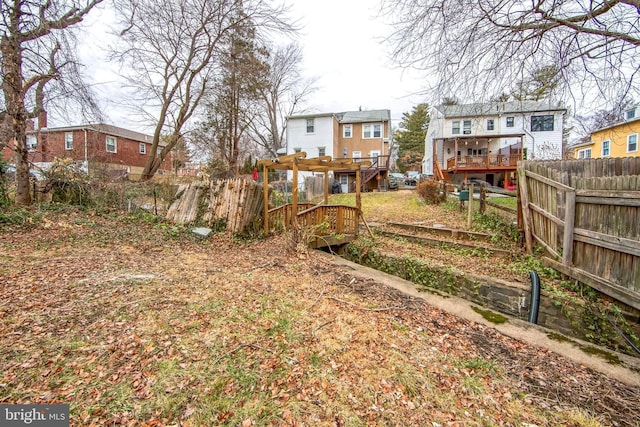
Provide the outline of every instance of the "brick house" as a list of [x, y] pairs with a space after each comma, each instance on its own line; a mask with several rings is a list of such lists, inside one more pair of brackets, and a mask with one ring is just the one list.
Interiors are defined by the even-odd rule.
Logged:
[[[32, 124], [28, 127], [27, 136], [27, 146], [29, 153], [29, 161], [37, 167], [46, 169], [55, 158], [65, 159], [70, 158], [84, 170], [93, 174], [103, 172], [109, 175], [128, 175], [130, 179], [139, 179], [142, 171], [147, 160], [152, 143], [153, 137], [148, 135], [104, 123], [52, 128], [46, 127], [46, 114], [39, 116], [38, 123], [39, 129], [34, 129]], [[13, 143], [10, 141], [2, 152], [2, 156], [8, 163], [13, 163]], [[171, 171], [171, 154], [163, 162], [158, 172], [160, 174]]]

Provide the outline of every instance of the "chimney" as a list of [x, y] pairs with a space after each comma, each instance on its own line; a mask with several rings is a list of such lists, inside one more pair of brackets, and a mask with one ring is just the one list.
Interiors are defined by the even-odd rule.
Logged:
[[38, 129], [45, 128], [47, 127], [47, 112], [44, 110], [42, 110], [38, 115]]

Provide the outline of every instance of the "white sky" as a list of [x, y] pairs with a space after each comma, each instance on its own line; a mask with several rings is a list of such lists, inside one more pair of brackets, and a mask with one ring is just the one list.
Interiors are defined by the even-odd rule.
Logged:
[[312, 110], [320, 112], [336, 112], [363, 109], [391, 109], [392, 119], [400, 119], [404, 113], [426, 99], [413, 94], [419, 92], [421, 85], [420, 80], [399, 69], [394, 69], [388, 56], [388, 47], [382, 44], [388, 30], [380, 18], [375, 17], [378, 13], [378, 0], [294, 0], [293, 13], [300, 17], [303, 28], [301, 42], [305, 54], [304, 68], [306, 75], [319, 77], [318, 90], [310, 103]]
[[[429, 102], [422, 97], [415, 95], [421, 88], [420, 80], [401, 70], [393, 68], [387, 55], [388, 47], [381, 44], [387, 30], [381, 18], [377, 18], [379, 0], [289, 0], [292, 4], [291, 17], [298, 20], [302, 29], [298, 41], [303, 48], [304, 60], [302, 67], [305, 77], [317, 77], [317, 90], [307, 101], [309, 112], [329, 113], [365, 109], [390, 109], [392, 118], [396, 126], [404, 112], [410, 112], [419, 102]], [[119, 102], [125, 94], [121, 81], [117, 74], [117, 64], [108, 63], [103, 49], [107, 39], [108, 22], [113, 14], [103, 4], [99, 10], [94, 10], [85, 21], [92, 37], [85, 37], [79, 51], [81, 59], [87, 66], [86, 73], [90, 76], [109, 122], [129, 129], [147, 132], [143, 125], [130, 119], [127, 112]], [[50, 125], [78, 123], [61, 123], [54, 117], [49, 117]]]

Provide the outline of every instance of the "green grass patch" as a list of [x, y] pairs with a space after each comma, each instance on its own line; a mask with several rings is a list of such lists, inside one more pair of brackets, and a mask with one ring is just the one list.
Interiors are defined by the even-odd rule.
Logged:
[[490, 310], [484, 310], [472, 305], [472, 309], [479, 314], [488, 321], [495, 324], [502, 324], [507, 322], [508, 320], [506, 317], [494, 312]]

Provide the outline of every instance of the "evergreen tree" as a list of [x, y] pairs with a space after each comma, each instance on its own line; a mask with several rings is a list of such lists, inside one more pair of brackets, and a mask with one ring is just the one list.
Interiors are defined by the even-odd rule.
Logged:
[[413, 108], [410, 113], [403, 113], [403, 118], [400, 124], [400, 130], [396, 131], [394, 135], [394, 140], [398, 149], [398, 166], [401, 171], [412, 170], [420, 170], [421, 162], [424, 155], [425, 138], [430, 119], [428, 110], [430, 106], [426, 103], [421, 103]]

